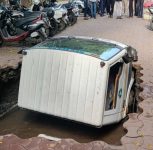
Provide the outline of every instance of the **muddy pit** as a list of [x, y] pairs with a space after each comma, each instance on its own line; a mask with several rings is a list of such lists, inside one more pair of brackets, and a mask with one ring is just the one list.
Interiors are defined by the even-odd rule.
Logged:
[[[119, 145], [120, 145], [120, 140], [122, 136], [126, 134], [126, 131], [122, 128], [123, 123], [127, 118], [126, 119], [121, 121], [120, 123], [103, 127], [99, 129], [74, 122], [53, 117], [53, 116], [43, 114], [23, 109], [17, 107], [17, 103], [19, 86], [20, 68], [20, 64], [17, 68], [10, 69], [6, 67], [0, 70], [0, 89], [0, 114], [3, 115], [0, 119], [0, 135], [3, 135], [12, 133], [22, 138], [27, 138], [31, 137], [36, 136], [43, 133], [48, 135], [60, 138], [72, 138], [77, 141], [80, 142], [89, 142], [95, 140], [101, 140], [107, 142], [108, 144]], [[145, 98], [148, 98], [153, 96], [153, 87], [150, 85], [143, 83], [142, 85], [144, 89], [143, 93], [140, 94]], [[5, 112], [9, 112], [6, 115]]]
[[[20, 68], [13, 73], [19, 73], [13, 76], [9, 77], [9, 71], [4, 71], [3, 73], [3, 77], [4, 75], [3, 81], [1, 80], [0, 106], [1, 110], [0, 111], [1, 115], [3, 115], [0, 119], [0, 135], [3, 135], [13, 133], [18, 136], [22, 138], [27, 138], [31, 137], [36, 136], [41, 133], [56, 137], [63, 138], [72, 138], [79, 142], [89, 142], [95, 140], [102, 140], [108, 143], [113, 144], [120, 145], [120, 138], [126, 133], [123, 129], [122, 125], [123, 121], [117, 124], [104, 127], [99, 129], [74, 122], [53, 117], [52, 116], [39, 113], [30, 111], [28, 110], [22, 109], [16, 106], [18, 97], [19, 84], [19, 80]], [[4, 115], [7, 111], [8, 113]], [[10, 79], [6, 79], [10, 77]]]

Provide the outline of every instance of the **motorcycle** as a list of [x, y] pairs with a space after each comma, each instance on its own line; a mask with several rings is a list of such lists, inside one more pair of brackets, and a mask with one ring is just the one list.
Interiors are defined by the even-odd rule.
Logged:
[[59, 23], [59, 25], [58, 30], [61, 31], [62, 31], [67, 27], [68, 23], [67, 9], [64, 7], [62, 7], [62, 4], [57, 4], [53, 7], [51, 8], [53, 9], [55, 13], [54, 17]]
[[32, 12], [30, 16], [31, 17], [24, 17], [24, 15], [22, 15], [22, 12], [16, 11], [14, 11], [6, 9], [5, 12], [6, 10], [8, 18], [7, 23], [10, 24], [6, 26], [8, 27], [7, 29], [8, 33], [12, 36], [14, 36], [24, 31], [27, 31], [28, 30], [27, 26], [30, 25], [35, 24], [33, 23], [41, 24], [39, 23], [43, 24], [45, 31], [47, 35], [45, 36], [48, 36], [49, 25], [50, 27], [48, 19], [45, 14], [38, 12], [33, 14]]
[[69, 0], [69, 3], [73, 3], [71, 4], [78, 6], [79, 10], [79, 13], [83, 13], [84, 11], [84, 7], [85, 9], [84, 5], [84, 1], [82, 0]]
[[49, 31], [49, 36], [54, 36], [58, 31], [59, 25], [59, 21], [58, 21], [54, 18], [54, 14], [55, 14], [54, 10], [51, 9], [53, 8], [46, 8], [42, 11], [45, 12], [46, 12], [48, 20], [49, 20], [49, 26], [50, 24]]
[[[33, 23], [34, 21], [34, 23], [42, 21], [44, 22], [44, 26], [46, 31], [47, 36], [51, 36], [55, 35], [58, 31], [61, 31], [65, 29], [66, 27], [65, 22], [63, 18], [63, 12], [59, 11], [59, 7], [57, 11], [57, 7], [47, 7], [40, 11], [31, 12], [25, 8], [22, 9], [24, 10], [21, 10], [23, 14], [23, 16], [21, 16], [19, 10], [18, 13], [19, 15], [15, 17], [14, 18], [15, 14], [13, 17], [10, 17], [14, 19], [14, 26], [16, 26], [22, 29], [23, 30], [25, 30], [24, 25], [25, 27], [25, 23], [28, 24]], [[24, 16], [28, 16], [26, 15], [30, 13], [30, 17], [24, 17]], [[14, 10], [13, 13], [14, 15]], [[13, 31], [12, 29], [11, 32]], [[23, 27], [22, 25], [23, 23]]]
[[77, 22], [77, 18], [79, 14], [79, 10], [77, 6], [72, 4], [73, 3], [67, 3], [62, 5], [67, 9], [68, 23], [69, 25], [73, 25]]
[[52, 36], [56, 34], [56, 33], [65, 29], [67, 25], [66, 12], [62, 12], [60, 8], [58, 7], [46, 7], [48, 8], [44, 8], [43, 12], [46, 12], [47, 14], [48, 19], [50, 20], [51, 32], [50, 31], [51, 35], [49, 36]]
[[153, 6], [149, 7], [148, 9], [151, 15], [150, 24], [150, 29], [153, 30]]
[[42, 41], [46, 39], [46, 35], [44, 34], [43, 27], [43, 23], [34, 23], [30, 25], [27, 25], [26, 27], [26, 31], [21, 32], [14, 36], [11, 36], [8, 31], [8, 28], [12, 29], [12, 24], [9, 17], [10, 17], [7, 12], [8, 11], [0, 10], [0, 45], [2, 45], [4, 41], [5, 42], [17, 42], [22, 41], [28, 38], [29, 37], [36, 39], [40, 38], [41, 42]]

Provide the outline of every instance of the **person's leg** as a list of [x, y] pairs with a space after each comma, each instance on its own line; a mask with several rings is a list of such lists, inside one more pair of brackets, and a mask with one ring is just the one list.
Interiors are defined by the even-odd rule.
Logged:
[[84, 17], [87, 17], [87, 13], [88, 5], [88, 0], [84, 0]]
[[133, 17], [133, 0], [129, 0], [129, 17]]
[[138, 15], [137, 6], [137, 0], [134, 0], [134, 4], [135, 14], [133, 15], [137, 16]]
[[133, 3], [134, 5], [133, 0], [130, 1], [132, 1], [131, 4], [132, 2], [131, 7], [131, 15], [133, 18]]
[[96, 2], [93, 2], [93, 17], [96, 18]]
[[122, 1], [115, 1], [114, 10], [113, 16], [114, 16], [116, 12], [116, 17], [117, 19], [121, 19], [122, 11]]
[[102, 5], [102, 0], [100, 0], [99, 5], [99, 12], [100, 16], [102, 14], [102, 10], [101, 3]]
[[110, 0], [110, 8], [111, 6], [110, 11], [110, 16], [112, 17], [114, 10], [114, 8], [115, 0]]
[[137, 0], [136, 6], [137, 16], [140, 17], [140, 0]]
[[92, 1], [90, 5], [91, 13], [91, 17], [95, 17], [93, 15], [93, 3]]
[[[117, 18], [121, 17], [120, 16], [120, 2], [118, 1], [114, 2], [116, 3], [117, 13]], [[114, 8], [114, 13], [115, 11], [115, 7]], [[115, 4], [113, 5], [115, 6]]]
[[122, 14], [122, 1], [119, 1], [119, 16], [121, 20]]
[[118, 3], [119, 2], [115, 1], [114, 8], [114, 12], [112, 16], [115, 17], [117, 17], [118, 11], [118, 7], [117, 9], [118, 5], [117, 7]]
[[103, 0], [103, 15], [106, 11], [106, 0]]
[[103, 16], [104, 14], [104, 7], [103, 0], [100, 0], [100, 15]]
[[129, 13], [129, 0], [124, 0], [125, 2], [125, 13], [128, 17]]
[[106, 4], [107, 14], [111, 15], [110, 14], [110, 0], [106, 0]]
[[143, 17], [143, 8], [144, 0], [140, 0], [140, 17]]

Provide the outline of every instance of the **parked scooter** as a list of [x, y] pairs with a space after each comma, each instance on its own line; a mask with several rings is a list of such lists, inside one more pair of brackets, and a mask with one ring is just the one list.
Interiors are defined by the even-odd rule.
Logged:
[[41, 23], [36, 23], [29, 25], [26, 26], [27, 29], [28, 30], [23, 32], [18, 34], [19, 35], [12, 36], [9, 34], [8, 29], [9, 28], [11, 29], [12, 27], [11, 26], [12, 24], [10, 23], [10, 19], [8, 14], [7, 11], [0, 10], [0, 44], [1, 46], [3, 42], [9, 42], [22, 41], [29, 37], [33, 38], [37, 39], [35, 38], [40, 38], [41, 40], [42, 41], [46, 39], [46, 35], [44, 33], [43, 28], [43, 24]]
[[72, 5], [72, 3], [65, 3], [67, 4], [63, 4], [63, 8], [64, 6], [67, 10], [68, 22], [69, 25], [73, 25], [77, 22], [77, 18], [79, 14], [79, 10], [77, 6], [76, 5]]
[[84, 12], [84, 1], [82, 0], [69, 0], [69, 3], [72, 3], [73, 5], [77, 5], [79, 9], [80, 14], [81, 13]]
[[28, 17], [24, 17], [24, 15], [22, 15], [22, 12], [12, 11], [6, 9], [5, 12], [6, 10], [8, 21], [7, 19], [7, 24], [10, 24], [8, 25], [7, 25], [7, 29], [8, 33], [12, 36], [14, 36], [23, 32], [27, 31], [28, 29], [28, 25], [31, 25], [35, 23], [39, 24], [41, 24], [39, 23], [44, 24], [45, 31], [48, 37], [48, 35], [49, 25], [50, 27], [49, 22], [47, 16], [43, 13], [38, 12], [37, 14], [35, 13], [36, 14], [30, 13], [32, 14]]
[[150, 29], [153, 30], [153, 6], [151, 7], [148, 8], [148, 9], [151, 15], [150, 24]]
[[43, 11], [47, 13], [48, 19], [50, 20], [51, 32], [51, 36], [52, 36], [58, 32], [59, 32], [65, 29], [67, 25], [67, 19], [66, 19], [67, 17], [66, 12], [60, 11], [63, 10], [58, 7], [47, 7], [49, 8], [45, 8]]
[[54, 11], [52, 8], [46, 8], [42, 11], [46, 12], [48, 20], [49, 20], [49, 26], [50, 24], [49, 29], [49, 36], [53, 36], [58, 32], [59, 24], [60, 24], [59, 21], [57, 21], [54, 17], [55, 12]]
[[53, 9], [55, 13], [54, 17], [59, 23], [58, 31], [59, 29], [59, 31], [63, 31], [66, 27], [68, 25], [68, 21], [67, 10], [65, 7], [62, 7], [62, 4], [57, 4], [53, 7], [51, 8]]

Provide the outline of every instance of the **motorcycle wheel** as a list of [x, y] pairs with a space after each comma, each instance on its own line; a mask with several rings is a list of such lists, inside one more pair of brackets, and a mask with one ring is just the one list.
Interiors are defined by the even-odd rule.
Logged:
[[70, 13], [69, 16], [69, 21], [70, 23], [68, 24], [73, 25], [77, 22], [77, 17], [73, 14], [75, 13]]
[[37, 32], [39, 33], [39, 37], [40, 41], [41, 42], [45, 40], [46, 40], [46, 36], [40, 31], [41, 32]]
[[63, 31], [66, 27], [66, 23], [61, 19], [60, 20], [60, 24], [59, 22], [58, 29], [59, 31]]
[[2, 46], [3, 42], [3, 40], [0, 34], [0, 46]]
[[44, 29], [47, 31], [45, 31], [48, 38], [50, 35], [50, 28]]
[[8, 26], [7, 25], [7, 30], [9, 34], [9, 35], [13, 36], [17, 35], [17, 32], [15, 27], [11, 28]]
[[50, 27], [49, 36], [52, 36], [50, 37], [54, 36], [58, 31], [58, 24], [54, 21], [50, 21], [51, 29]]
[[[44, 33], [44, 31], [42, 31], [42, 29], [38, 30], [38, 34], [40, 35], [36, 38], [36, 43], [35, 44], [37, 44], [42, 42], [47, 39], [47, 34], [46, 33]], [[45, 30], [45, 29], [44, 30]], [[46, 35], [45, 34], [46, 34]]]
[[153, 32], [153, 16], [152, 19], [150, 21], [150, 28]]

